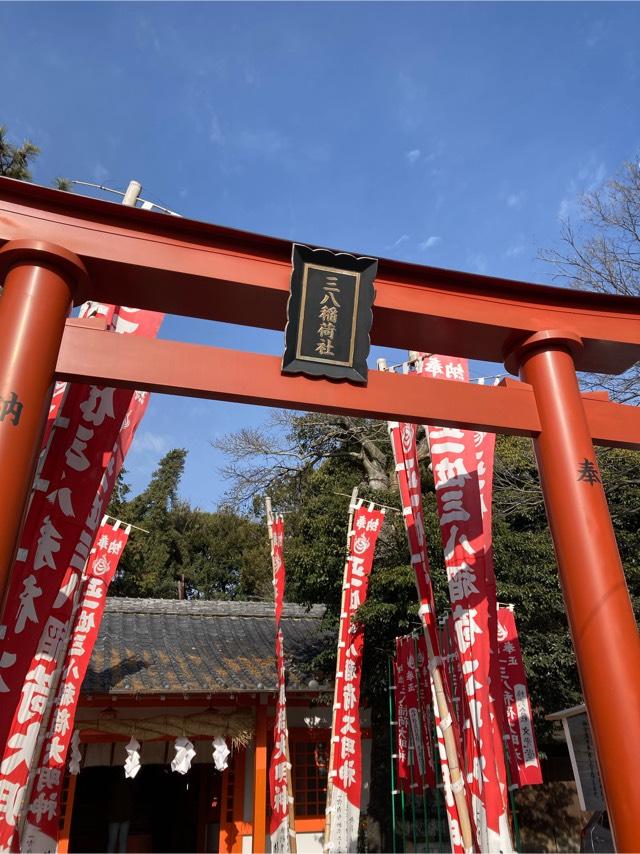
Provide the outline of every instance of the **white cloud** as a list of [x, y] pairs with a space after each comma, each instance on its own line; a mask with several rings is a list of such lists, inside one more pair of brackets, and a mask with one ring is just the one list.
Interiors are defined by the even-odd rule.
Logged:
[[102, 163], [98, 161], [95, 165], [93, 171], [93, 180], [97, 183], [102, 184], [109, 176], [109, 170]]
[[523, 193], [510, 193], [506, 198], [506, 202], [507, 206], [511, 208], [518, 209], [522, 207], [524, 195]]
[[420, 149], [413, 149], [405, 153], [405, 157], [408, 162], [412, 164], [416, 162], [420, 157], [421, 152]]
[[209, 139], [212, 143], [220, 145], [224, 143], [224, 136], [219, 119], [215, 113], [213, 113], [210, 118], [209, 131]]
[[281, 153], [289, 147], [289, 140], [277, 131], [269, 129], [255, 131], [243, 130], [238, 134], [237, 141], [238, 146], [246, 152], [267, 157], [271, 157]]
[[146, 452], [150, 452], [154, 454], [160, 454], [165, 452], [169, 449], [170, 443], [170, 438], [166, 435], [154, 433], [150, 431], [137, 432], [132, 446], [131, 451]]
[[589, 48], [594, 48], [602, 41], [606, 34], [605, 22], [601, 19], [598, 20], [594, 21], [585, 39], [585, 45]]
[[410, 235], [406, 234], [401, 234], [393, 244], [393, 247], [396, 247], [404, 243], [410, 239]]
[[511, 258], [519, 256], [523, 253], [525, 248], [524, 245], [519, 244], [515, 244], [507, 248], [506, 253], [505, 251], [505, 256]]
[[442, 240], [441, 236], [431, 235], [424, 241], [419, 244], [419, 250], [426, 250], [434, 247], [439, 244]]
[[468, 259], [473, 271], [480, 274], [485, 274], [487, 267], [487, 257], [482, 253], [476, 253], [472, 255]]
[[575, 177], [570, 180], [566, 191], [560, 201], [557, 215], [559, 220], [565, 220], [571, 216], [579, 215], [580, 209], [579, 201], [582, 195], [592, 193], [603, 183], [607, 174], [606, 164], [602, 161], [598, 161], [593, 154], [589, 159], [578, 171]]

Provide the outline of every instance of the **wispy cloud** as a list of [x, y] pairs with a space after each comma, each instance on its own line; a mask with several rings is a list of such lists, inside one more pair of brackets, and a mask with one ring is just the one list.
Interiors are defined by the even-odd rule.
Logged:
[[394, 248], [406, 242], [410, 239], [410, 235], [406, 234], [402, 234], [397, 238], [393, 244]]
[[244, 151], [249, 153], [267, 157], [272, 157], [281, 153], [289, 147], [289, 139], [276, 130], [272, 129], [262, 129], [260, 130], [242, 130], [237, 136], [237, 144]]
[[570, 180], [566, 191], [560, 201], [557, 215], [559, 220], [565, 220], [572, 216], [579, 214], [579, 202], [582, 195], [590, 193], [597, 189], [605, 179], [607, 174], [606, 164], [592, 155], [589, 159], [578, 171], [575, 177]]
[[606, 27], [603, 19], [596, 19], [591, 25], [585, 39], [585, 46], [591, 49], [595, 47], [605, 38], [606, 32]]
[[158, 54], [161, 49], [161, 43], [157, 31], [150, 18], [146, 16], [139, 16], [135, 30], [135, 36], [138, 46], [143, 50], [151, 48]]
[[519, 209], [522, 207], [524, 199], [524, 193], [520, 192], [512, 192], [507, 195], [506, 199], [506, 203], [508, 207], [515, 209]]
[[515, 244], [510, 246], [509, 246], [505, 252], [505, 256], [509, 258], [513, 258], [518, 256], [522, 254], [525, 249], [524, 245], [520, 244]]
[[426, 95], [423, 88], [412, 75], [403, 71], [399, 71], [396, 82], [397, 88], [396, 107], [400, 123], [406, 131], [413, 131], [423, 122], [426, 103]]
[[93, 171], [93, 180], [97, 183], [102, 183], [109, 177], [110, 173], [105, 165], [98, 161], [95, 165]]
[[486, 273], [487, 267], [487, 257], [482, 253], [475, 253], [468, 257], [469, 264], [471, 265], [471, 269], [475, 272], [482, 274]]
[[219, 145], [224, 144], [224, 136], [219, 118], [216, 113], [212, 113], [210, 118], [209, 129], [209, 140], [213, 143]]
[[423, 251], [430, 249], [442, 242], [442, 237], [435, 235], [431, 235], [424, 241], [419, 244], [419, 249]]
[[421, 153], [420, 149], [416, 148], [406, 152], [405, 155], [405, 159], [411, 164], [417, 162], [420, 157]]
[[136, 434], [134, 441], [132, 445], [131, 452], [137, 451], [141, 453], [148, 452], [155, 454], [161, 454], [167, 451], [170, 446], [170, 437], [162, 434], [154, 433], [150, 431], [141, 431]]

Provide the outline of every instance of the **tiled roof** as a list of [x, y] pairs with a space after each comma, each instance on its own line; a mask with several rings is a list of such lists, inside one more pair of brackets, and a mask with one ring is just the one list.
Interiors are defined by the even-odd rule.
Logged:
[[[275, 623], [272, 603], [228, 601], [191, 601], [114, 598], [108, 599], [98, 638], [82, 689], [84, 694], [147, 694], [220, 693], [277, 689], [274, 647]], [[285, 605], [282, 622], [288, 678], [287, 690], [307, 690], [311, 677], [309, 663], [320, 649], [323, 639], [321, 624], [325, 606], [314, 605], [309, 612], [300, 605]]]

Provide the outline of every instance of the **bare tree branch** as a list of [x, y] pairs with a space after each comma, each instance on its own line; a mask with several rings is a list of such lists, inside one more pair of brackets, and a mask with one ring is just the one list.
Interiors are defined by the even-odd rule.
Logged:
[[[640, 296], [640, 166], [636, 161], [625, 164], [619, 177], [612, 178], [600, 188], [583, 196], [580, 202], [582, 215], [579, 232], [567, 221], [563, 223], [561, 236], [565, 247], [561, 250], [545, 250], [539, 256], [556, 267], [556, 278], [576, 288], [630, 296]], [[584, 386], [593, 389], [606, 389], [614, 399], [620, 402], [637, 405], [640, 401], [640, 368], [635, 367], [618, 378], [605, 375], [587, 375], [583, 377]]]

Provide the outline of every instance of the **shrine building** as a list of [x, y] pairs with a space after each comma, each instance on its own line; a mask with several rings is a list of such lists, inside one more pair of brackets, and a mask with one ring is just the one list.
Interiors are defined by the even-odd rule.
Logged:
[[[276, 701], [275, 626], [273, 603], [109, 598], [84, 685], [75, 724], [80, 733], [81, 770], [77, 776], [67, 775], [60, 829], [59, 852], [104, 852], [107, 848], [109, 822], [129, 815], [128, 852], [245, 852], [269, 850], [268, 775]], [[282, 624], [287, 666], [287, 704], [298, 845], [300, 854], [322, 852], [333, 685], [310, 665], [322, 643], [324, 606], [285, 605]], [[171, 771], [175, 738], [187, 736], [197, 752], [186, 775]], [[371, 739], [369, 709], [361, 712], [363, 731], [363, 813], [367, 810]], [[140, 743], [141, 768], [134, 779], [123, 784], [127, 744], [132, 736]], [[226, 770], [217, 771], [212, 758], [212, 739], [222, 735], [231, 751]], [[121, 805], [123, 788], [127, 804]]]

